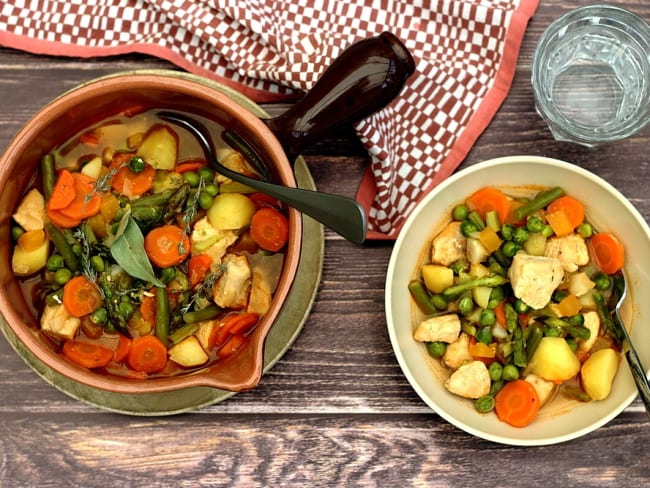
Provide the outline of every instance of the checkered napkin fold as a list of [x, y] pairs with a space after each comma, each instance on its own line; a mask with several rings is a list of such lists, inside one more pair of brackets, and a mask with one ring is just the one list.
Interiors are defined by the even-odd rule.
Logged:
[[368, 238], [394, 239], [414, 206], [426, 193], [455, 170], [505, 98], [513, 77], [519, 48], [527, 24], [539, 0], [434, 0], [427, 2], [408, 0], [218, 0], [52, 0], [41, 2], [26, 0], [0, 0], [0, 45], [42, 54], [87, 57], [140, 52], [163, 58], [187, 70], [227, 84], [258, 102], [277, 101], [298, 95], [300, 91], [309, 90], [332, 60], [351, 43], [389, 30], [404, 42], [417, 63], [417, 70], [398, 97], [384, 109], [361, 122], [355, 128], [371, 159], [356, 196], [368, 213]]

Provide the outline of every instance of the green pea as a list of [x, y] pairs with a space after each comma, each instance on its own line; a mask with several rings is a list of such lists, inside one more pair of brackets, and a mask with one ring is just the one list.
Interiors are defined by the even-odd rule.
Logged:
[[[479, 319], [480, 324], [485, 326], [489, 326], [493, 325], [496, 321], [496, 316], [494, 310], [490, 309], [483, 309], [480, 314]], [[485, 342], [488, 343], [490, 342]], [[489, 331], [489, 327], [488, 328]]]
[[492, 411], [495, 407], [495, 401], [492, 396], [486, 395], [475, 400], [475, 406], [476, 410], [480, 413], [487, 413]]
[[461, 222], [468, 218], [469, 212], [469, 210], [467, 206], [462, 204], [455, 206], [452, 211], [452, 216], [453, 220]]
[[126, 319], [130, 318], [133, 314], [135, 310], [133, 305], [128, 299], [124, 298], [120, 302], [118, 306], [118, 312], [122, 317]]
[[590, 238], [593, 234], [593, 230], [592, 226], [588, 223], [587, 222], [583, 222], [578, 226], [577, 231], [579, 235], [586, 239]]
[[502, 379], [503, 371], [503, 367], [499, 362], [495, 361], [494, 361], [489, 365], [488, 369], [491, 380], [494, 382]]
[[547, 224], [546, 224], [542, 230], [541, 233], [546, 237], [551, 237], [554, 233], [554, 232], [551, 226]]
[[476, 334], [476, 340], [485, 344], [490, 344], [492, 341], [492, 334], [491, 329], [489, 326], [486, 326], [479, 328]]
[[502, 236], [504, 240], [512, 240], [514, 232], [515, 229], [513, 225], [509, 223], [505, 223], [501, 228], [501, 236]]
[[607, 275], [601, 272], [600, 272], [594, 276], [593, 280], [595, 284], [595, 288], [600, 291], [604, 291], [608, 290], [611, 284], [611, 278]]
[[108, 321], [108, 312], [106, 308], [102, 307], [96, 310], [91, 314], [90, 318], [91, 322], [97, 325], [105, 325]]
[[75, 256], [81, 256], [83, 250], [81, 244], [80, 244], [77, 242], [75, 242], [72, 246], [72, 251]]
[[478, 229], [474, 223], [469, 221], [470, 220], [466, 220], [461, 223], [460, 230], [464, 237], [469, 237], [474, 233], [478, 231]]
[[198, 201], [201, 208], [205, 210], [209, 209], [212, 205], [214, 200], [213, 196], [203, 191], [201, 191], [199, 195]]
[[168, 268], [163, 268], [161, 271], [161, 280], [165, 283], [167, 283], [174, 279], [176, 274], [176, 271], [174, 267], [166, 267]]
[[506, 241], [502, 246], [502, 251], [503, 253], [506, 257], [511, 258], [515, 256], [522, 248], [520, 244], [516, 243], [513, 241]]
[[130, 170], [131, 171], [135, 173], [141, 173], [146, 167], [146, 163], [142, 157], [138, 156], [133, 156], [129, 161], [128, 166]]
[[198, 175], [201, 179], [202, 177], [206, 183], [208, 182], [212, 182], [214, 178], [214, 172], [211, 168], [207, 167], [203, 167], [198, 170]]
[[12, 226], [11, 229], [11, 238], [15, 241], [17, 241], [25, 232], [25, 231], [22, 227], [18, 226]]
[[566, 290], [557, 290], [553, 293], [552, 298], [552, 300], [557, 303], [561, 302], [561, 301], [569, 295], [569, 292]]
[[219, 188], [217, 185], [213, 184], [209, 184], [204, 187], [203, 191], [210, 195], [214, 198], [219, 192]]
[[566, 318], [566, 321], [570, 324], [576, 326], [583, 326], [584, 324], [584, 315], [580, 313]]
[[529, 231], [524, 227], [518, 227], [514, 229], [513, 237], [513, 241], [518, 244], [522, 244], [526, 242], [529, 238]]
[[59, 285], [63, 285], [69, 281], [72, 277], [72, 273], [69, 269], [65, 268], [59, 268], [54, 274], [54, 282]]
[[53, 272], [58, 270], [64, 267], [65, 263], [63, 257], [58, 254], [54, 254], [49, 257], [47, 261], [46, 266], [48, 270]]
[[544, 221], [538, 216], [534, 215], [528, 218], [526, 224], [526, 229], [530, 232], [542, 232], [545, 225]]
[[517, 367], [515, 365], [511, 364], [507, 364], [507, 365], [503, 367], [502, 375], [502, 379], [505, 381], [513, 381], [519, 378], [519, 371]]
[[100, 256], [96, 255], [90, 258], [90, 264], [93, 269], [99, 273], [103, 273], [105, 269], [105, 265], [103, 260]]
[[494, 287], [491, 292], [488, 303], [488, 308], [493, 309], [504, 299], [505, 295], [504, 291], [502, 287]]
[[429, 355], [435, 358], [439, 358], [443, 356], [446, 351], [447, 345], [446, 343], [439, 341], [436, 341], [427, 343], [427, 350]]
[[196, 172], [192, 171], [188, 171], [184, 173], [183, 174], [183, 178], [186, 183], [191, 187], [196, 187], [199, 185], [200, 179], [199, 174]]
[[472, 313], [474, 306], [474, 302], [470, 296], [463, 296], [457, 303], [458, 309], [461, 314], [466, 316]]
[[530, 307], [524, 302], [520, 299], [516, 299], [513, 305], [513, 307], [517, 313], [527, 313], [530, 309]]

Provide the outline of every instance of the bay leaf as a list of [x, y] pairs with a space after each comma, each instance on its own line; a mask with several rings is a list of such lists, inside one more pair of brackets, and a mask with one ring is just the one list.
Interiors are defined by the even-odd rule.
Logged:
[[156, 277], [152, 266], [146, 254], [144, 247], [144, 237], [137, 223], [129, 216], [126, 221], [126, 224], [114, 241], [110, 247], [111, 255], [119, 266], [127, 273], [131, 276], [151, 283], [158, 287], [165, 287], [165, 284]]

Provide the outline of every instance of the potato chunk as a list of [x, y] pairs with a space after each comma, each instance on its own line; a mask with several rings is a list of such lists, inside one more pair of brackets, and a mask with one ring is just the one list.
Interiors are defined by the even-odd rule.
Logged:
[[603, 400], [609, 396], [614, 378], [617, 372], [619, 363], [619, 356], [616, 351], [610, 348], [596, 350], [583, 364], [581, 370], [581, 374], [582, 384], [585, 391], [593, 400]]
[[577, 357], [568, 344], [565, 339], [558, 337], [543, 337], [529, 362], [530, 372], [544, 379], [551, 381], [564, 381], [572, 378], [577, 375], [580, 370], [580, 362]]
[[208, 355], [202, 347], [198, 339], [193, 335], [187, 337], [180, 342], [171, 347], [168, 352], [171, 360], [185, 367], [190, 367], [199, 366], [206, 363], [210, 359]]

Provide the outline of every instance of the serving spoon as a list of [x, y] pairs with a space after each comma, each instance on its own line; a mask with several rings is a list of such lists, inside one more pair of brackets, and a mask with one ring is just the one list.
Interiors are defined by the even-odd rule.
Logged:
[[353, 243], [359, 244], [364, 243], [366, 231], [366, 215], [362, 207], [353, 199], [339, 195], [285, 186], [249, 177], [228, 168], [218, 161], [208, 129], [198, 120], [179, 112], [162, 111], [157, 114], [162, 119], [180, 126], [192, 134], [198, 141], [205, 155], [213, 169], [220, 174], [272, 197], [306, 214], [325, 225]]
[[625, 356], [628, 363], [639, 393], [639, 395], [645, 407], [647, 415], [650, 419], [650, 384], [646, 375], [646, 371], [634, 347], [629, 334], [622, 320], [621, 313], [622, 306], [627, 294], [627, 278], [625, 272], [621, 269], [622, 284], [619, 297], [615, 309], [615, 316], [614, 321], [621, 333], [623, 339], [621, 346], [625, 351]]
[[[384, 32], [379, 35], [355, 43], [345, 49], [329, 66], [306, 95], [284, 113], [276, 117], [262, 120], [281, 144], [290, 163], [306, 148], [339, 126], [351, 126], [383, 108], [399, 94], [409, 76], [415, 71], [415, 62], [409, 51], [399, 39], [390, 32]], [[221, 174], [275, 198], [313, 218], [352, 242], [359, 244], [365, 241], [367, 223], [364, 209], [353, 199], [338, 195], [290, 187], [250, 178], [229, 169], [219, 163], [207, 128], [197, 120], [183, 113], [172, 111], [163, 111], [158, 114], [163, 119], [181, 126], [195, 136], [213, 168]], [[227, 129], [246, 146], [246, 141]]]

